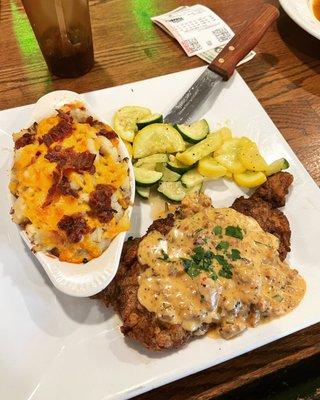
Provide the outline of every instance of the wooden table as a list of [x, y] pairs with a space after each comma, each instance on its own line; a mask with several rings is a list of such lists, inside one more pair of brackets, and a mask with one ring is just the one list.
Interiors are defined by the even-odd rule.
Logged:
[[[18, 106], [34, 102], [47, 92], [57, 89], [67, 89], [84, 92], [144, 79], [204, 65], [198, 57], [188, 58], [174, 40], [150, 22], [150, 17], [172, 9], [182, 4], [188, 5], [197, 4], [198, 0], [165, 0], [90, 0], [96, 64], [92, 71], [85, 76], [72, 80], [63, 80], [49, 75], [19, 0], [3, 0], [1, 4], [0, 67], [0, 109]], [[291, 21], [282, 10], [279, 20], [268, 32], [257, 48], [257, 55], [254, 60], [239, 68], [241, 74], [318, 185], [320, 180], [320, 42], [306, 33]], [[218, 366], [137, 397], [141, 399], [194, 399], [203, 400], [213, 398], [320, 352], [320, 323], [295, 334]], [[236, 30], [248, 18], [252, 17], [261, 4], [262, 0], [203, 0], [200, 2], [212, 8]]]

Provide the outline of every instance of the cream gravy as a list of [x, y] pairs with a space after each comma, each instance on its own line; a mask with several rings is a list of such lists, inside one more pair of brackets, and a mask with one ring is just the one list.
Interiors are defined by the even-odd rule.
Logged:
[[[190, 207], [185, 215], [176, 219], [173, 227], [166, 236], [154, 230], [142, 239], [138, 250], [139, 263], [149, 266], [139, 277], [139, 285], [138, 296], [140, 303], [150, 311], [155, 313], [159, 319], [172, 324], [181, 324], [186, 330], [200, 334], [204, 333], [210, 325], [215, 325], [222, 337], [230, 338], [238, 334], [250, 326], [255, 326], [261, 319], [272, 318], [285, 314], [297, 306], [305, 292], [305, 282], [301, 276], [285, 262], [281, 261], [278, 256], [278, 238], [263, 231], [255, 220], [229, 208], [213, 209], [206, 198], [201, 207]], [[194, 260], [197, 251], [212, 259], [209, 268], [200, 268], [202, 261], [198, 259]], [[241, 234], [242, 238], [230, 236], [230, 226], [232, 233]], [[222, 264], [227, 264], [226, 273]]]

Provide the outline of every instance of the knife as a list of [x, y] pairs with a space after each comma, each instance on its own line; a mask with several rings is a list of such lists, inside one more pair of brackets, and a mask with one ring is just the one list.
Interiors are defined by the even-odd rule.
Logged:
[[190, 123], [202, 104], [215, 92], [219, 93], [223, 85], [223, 82], [229, 80], [233, 74], [237, 65], [258, 43], [261, 40], [269, 26], [278, 18], [279, 12], [277, 8], [269, 4], [265, 4], [261, 9], [256, 17], [242, 28], [227, 44], [212, 62], [164, 118], [165, 123]]

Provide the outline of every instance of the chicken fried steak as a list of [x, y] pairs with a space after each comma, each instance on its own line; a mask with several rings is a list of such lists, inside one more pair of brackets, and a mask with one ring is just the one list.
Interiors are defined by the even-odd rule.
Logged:
[[[123, 321], [121, 330], [124, 335], [138, 341], [150, 350], [159, 351], [181, 347], [193, 336], [203, 335], [210, 327], [216, 327], [219, 334], [226, 339], [234, 337], [248, 327], [257, 325], [263, 318], [280, 316], [296, 307], [304, 294], [305, 286], [303, 279], [282, 260], [290, 249], [290, 230], [288, 220], [276, 207], [283, 204], [293, 177], [286, 173], [279, 173], [269, 178], [248, 200], [242, 197], [234, 202], [232, 208], [212, 209], [210, 200], [205, 194], [184, 199], [177, 211], [166, 218], [154, 221], [144, 237], [130, 240], [125, 243], [119, 269], [115, 278], [107, 288], [96, 296], [108, 306], [112, 305]], [[264, 231], [274, 234], [278, 239]]]

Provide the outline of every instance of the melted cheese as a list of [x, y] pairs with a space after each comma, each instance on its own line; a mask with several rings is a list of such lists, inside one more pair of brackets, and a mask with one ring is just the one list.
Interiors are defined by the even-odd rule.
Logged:
[[[111, 239], [121, 232], [129, 229], [129, 223], [126, 214], [118, 222], [114, 218], [109, 224], [102, 224], [97, 218], [93, 218], [86, 214], [87, 223], [91, 230], [102, 227], [104, 239], [103, 243], [97, 243], [92, 240], [90, 234], [85, 235], [81, 242], [73, 244], [68, 242], [66, 234], [57, 227], [58, 223], [63, 216], [78, 213], [86, 213], [90, 208], [88, 204], [89, 196], [98, 184], [110, 184], [116, 188], [117, 201], [127, 208], [128, 200], [123, 193], [122, 188], [128, 176], [128, 168], [126, 162], [115, 160], [114, 154], [105, 153], [99, 154], [101, 143], [97, 133], [99, 129], [92, 127], [88, 124], [74, 122], [72, 135], [56, 143], [65, 148], [71, 148], [76, 152], [90, 151], [96, 154], [94, 164], [96, 171], [93, 175], [87, 172], [82, 174], [75, 172], [69, 173], [69, 179], [72, 186], [78, 189], [79, 198], [61, 195], [54, 199], [52, 203], [46, 207], [42, 206], [53, 183], [52, 176], [57, 164], [49, 161], [45, 158], [48, 150], [47, 145], [36, 143], [27, 145], [17, 150], [16, 149], [10, 185], [11, 192], [19, 199], [14, 205], [15, 216], [19, 216], [17, 223], [30, 222], [32, 226], [28, 227], [27, 232], [36, 232], [33, 238], [36, 250], [45, 250], [49, 251], [53, 248], [58, 248], [61, 260], [72, 262], [82, 262], [83, 258], [89, 259], [99, 256]], [[59, 119], [56, 115], [40, 121], [37, 127], [36, 138], [39, 139], [58, 123]], [[118, 139], [113, 139], [109, 144], [118, 155]], [[15, 207], [21, 208], [16, 210]]]
[[[181, 324], [184, 329], [194, 332], [200, 329], [206, 324], [217, 324], [221, 335], [226, 338], [232, 337], [244, 330], [250, 325], [254, 326], [262, 319], [267, 317], [272, 318], [285, 314], [297, 306], [305, 293], [305, 283], [296, 270], [291, 269], [287, 263], [280, 260], [278, 256], [278, 238], [263, 231], [255, 220], [243, 215], [232, 209], [214, 209], [210, 207], [204, 207], [182, 220], [176, 219], [173, 227], [166, 236], [154, 230], [140, 242], [138, 253], [140, 263], [149, 267], [139, 277], [138, 296], [140, 303], [150, 311], [155, 313], [159, 319], [172, 324]], [[200, 245], [207, 251], [222, 255], [232, 266], [232, 278], [228, 279], [219, 275], [221, 265], [214, 259], [212, 266], [218, 277], [215, 281], [203, 270], [198, 276], [191, 277], [184, 270], [183, 259], [190, 259], [194, 248]], [[244, 236], [242, 240], [225, 235], [226, 226], [241, 226]], [[232, 248], [240, 251], [241, 259], [232, 261], [227, 255]], [[229, 250], [217, 250], [216, 246], [222, 241], [229, 243]], [[221, 226], [223, 235], [216, 235], [213, 231], [214, 226]], [[163, 254], [168, 254], [164, 259]]]

